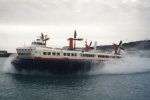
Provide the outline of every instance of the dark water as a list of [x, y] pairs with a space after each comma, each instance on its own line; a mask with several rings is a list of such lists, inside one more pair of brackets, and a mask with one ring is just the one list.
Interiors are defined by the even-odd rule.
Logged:
[[[36, 74], [32, 75], [24, 74], [15, 74], [5, 73], [4, 68], [8, 62], [4, 63], [9, 59], [5, 58], [0, 58], [0, 100], [150, 100], [150, 73], [149, 68], [150, 70], [148, 63], [146, 68], [142, 71], [136, 70], [133, 71], [134, 68], [136, 69], [137, 67], [126, 67], [130, 68], [133, 70], [129, 73], [126, 72], [129, 71], [125, 69], [116, 71], [116, 72], [112, 69], [108, 71], [107, 72], [105, 68], [105, 74], [100, 72], [96, 72], [96, 74], [90, 74], [65, 76], [45, 75], [40, 75]], [[121, 72], [125, 72], [122, 75]], [[144, 66], [139, 65], [142, 67]]]

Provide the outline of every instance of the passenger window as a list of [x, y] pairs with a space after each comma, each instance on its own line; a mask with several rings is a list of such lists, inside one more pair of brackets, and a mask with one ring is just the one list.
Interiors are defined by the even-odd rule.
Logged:
[[48, 55], [51, 55], [51, 52], [48, 52]]
[[66, 56], [66, 53], [64, 53], [64, 56]]
[[70, 56], [70, 53], [67, 53], [67, 56]]
[[74, 53], [72, 53], [71, 56], [74, 56]]
[[75, 55], [76, 56], [77, 56], [76, 52]]
[[51, 54], [55, 55], [57, 53], [54, 52]]
[[57, 53], [57, 56], [61, 55], [59, 54], [61, 53]]
[[43, 52], [43, 55], [46, 55], [46, 52]]

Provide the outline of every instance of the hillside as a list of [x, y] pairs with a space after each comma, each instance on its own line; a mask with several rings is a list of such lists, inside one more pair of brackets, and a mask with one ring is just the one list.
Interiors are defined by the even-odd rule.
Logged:
[[[127, 43], [123, 43], [123, 45], [122, 45], [125, 50], [150, 50], [150, 40], [142, 40], [140, 41], [136, 41]], [[113, 45], [105, 45], [103, 46], [97, 46], [97, 49], [104, 51], [112, 51], [113, 49]]]

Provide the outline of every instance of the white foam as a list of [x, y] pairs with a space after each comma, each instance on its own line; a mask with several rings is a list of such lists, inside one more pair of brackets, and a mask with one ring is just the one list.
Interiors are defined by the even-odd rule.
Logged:
[[99, 66], [101, 65], [96, 66], [96, 68], [91, 70], [88, 74], [92, 75], [93, 74], [131, 74], [136, 73], [149, 72], [150, 70], [150, 58], [145, 57], [135, 56], [131, 55], [133, 56], [128, 56], [119, 60], [116, 60], [114, 63], [113, 61], [108, 63], [105, 63], [104, 66]]
[[10, 56], [5, 62], [3, 68], [3, 72], [6, 73], [17, 73], [17, 72], [14, 67], [11, 63], [11, 62], [15, 57]]
[[[137, 55], [138, 56], [129, 55], [131, 56], [128, 56], [119, 60], [117, 58], [117, 60], [105, 63], [104, 66], [100, 65], [94, 66], [94, 69], [92, 69], [87, 73], [85, 73], [89, 75], [104, 74], [130, 74], [146, 72], [150, 72], [150, 58], [146, 57], [141, 57]], [[23, 70], [20, 72], [17, 71], [11, 63], [11, 61], [16, 57], [9, 57], [6, 61], [3, 67], [3, 72], [6, 73], [20, 74], [29, 75], [27, 74], [32, 75], [48, 75], [44, 73], [46, 72], [31, 71], [30, 73]]]
[[5, 73], [16, 74], [29, 75], [52, 75], [50, 73], [43, 71], [44, 72], [40, 71], [33, 70], [31, 71], [27, 71], [23, 70], [19, 71], [15, 69], [15, 68], [11, 63], [12, 60], [15, 59], [15, 56], [11, 57], [13, 56], [10, 57], [7, 59], [6, 60], [3, 67], [2, 71]]

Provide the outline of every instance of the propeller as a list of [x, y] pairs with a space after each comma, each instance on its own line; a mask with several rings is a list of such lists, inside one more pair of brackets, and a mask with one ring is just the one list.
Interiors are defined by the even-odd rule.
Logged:
[[82, 41], [83, 39], [84, 38], [80, 38], [76, 39], [73, 40], [75, 40]]
[[117, 46], [117, 44], [113, 44], [114, 48], [115, 54], [119, 54], [120, 53], [120, 49], [125, 49], [123, 48], [122, 47], [122, 39]]
[[[76, 41], [77, 33], [75, 29], [74, 34], [74, 50], [76, 45]], [[79, 41], [80, 41], [80, 40], [79, 39]]]
[[78, 41], [82, 41], [84, 39], [82, 38], [77, 38], [77, 33], [75, 29], [74, 31], [74, 40], [73, 38], [74, 42], [74, 50], [76, 47], [76, 39]]
[[42, 32], [40, 37], [43, 42], [45, 42], [45, 47], [46, 45], [47, 40], [51, 39], [49, 37], [48, 38], [46, 34], [45, 37], [43, 33]]
[[92, 42], [91, 40], [89, 47], [91, 47], [92, 43]]
[[122, 39], [119, 44], [119, 48], [123, 50], [125, 49], [122, 47]]
[[46, 38], [42, 41], [46, 41], [50, 39], [51, 38]]
[[41, 35], [41, 39], [44, 40], [44, 36], [42, 32]]
[[74, 34], [74, 39], [76, 39], [77, 33], [75, 29]]
[[45, 37], [43, 40], [44, 41], [46, 41], [50, 39], [49, 36], [48, 38], [46, 34]]
[[92, 40], [88, 46], [87, 44], [87, 40], [86, 38], [85, 45], [85, 51], [89, 52], [87, 51], [89, 51], [92, 44]]
[[121, 40], [118, 46], [121, 47], [122, 45], [122, 40]]
[[[77, 48], [76, 47], [76, 39], [78, 41], [82, 41], [84, 39], [82, 38], [77, 38], [77, 33], [75, 29], [74, 32], [74, 38], [70, 38], [68, 39], [69, 41], [69, 49], [73, 49]], [[74, 48], [73, 47], [73, 41], [74, 43]]]

